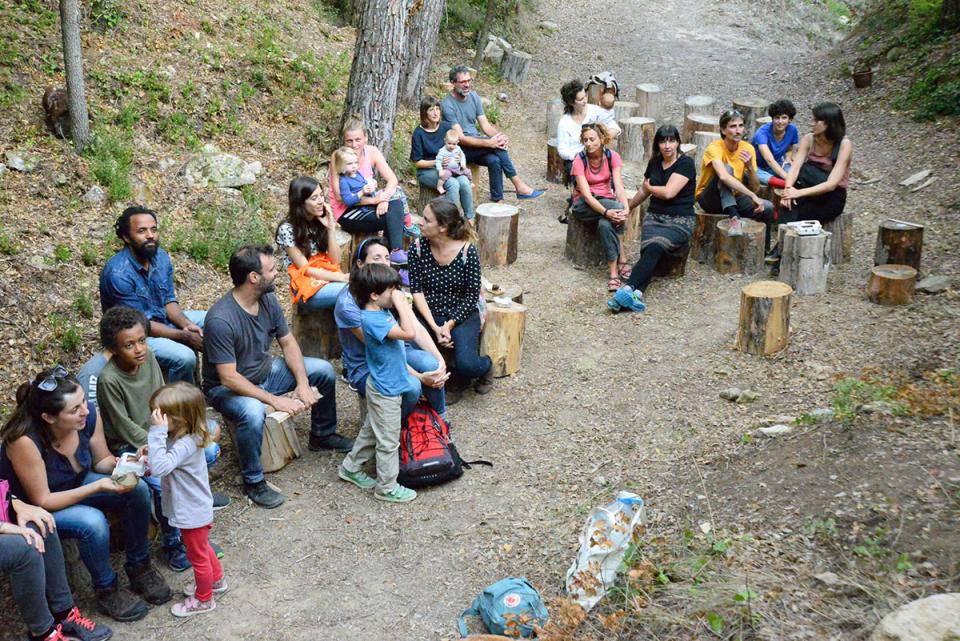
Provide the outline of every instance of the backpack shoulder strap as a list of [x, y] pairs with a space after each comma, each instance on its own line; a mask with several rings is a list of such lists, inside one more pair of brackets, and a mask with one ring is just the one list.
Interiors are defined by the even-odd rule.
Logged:
[[464, 610], [458, 620], [458, 630], [462, 638], [467, 637], [468, 633], [465, 618], [468, 616], [479, 616], [478, 603], [476, 599], [471, 606]]

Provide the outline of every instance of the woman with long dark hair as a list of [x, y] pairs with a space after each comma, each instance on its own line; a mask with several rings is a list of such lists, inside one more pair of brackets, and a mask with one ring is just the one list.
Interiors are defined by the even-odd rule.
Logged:
[[611, 110], [604, 109], [597, 105], [588, 104], [583, 83], [579, 80], [572, 80], [561, 86], [561, 97], [564, 113], [558, 122], [557, 131], [552, 133], [556, 135], [558, 153], [565, 163], [565, 183], [571, 180], [570, 172], [574, 158], [584, 149], [580, 136], [582, 125], [600, 123], [606, 128], [607, 134], [611, 139], [616, 138], [621, 132]]
[[149, 609], [144, 602], [118, 583], [118, 578], [110, 563], [110, 530], [104, 511], [117, 513], [121, 521], [127, 562], [125, 568], [132, 588], [150, 603], [159, 604], [171, 599], [171, 592], [162, 576], [151, 564], [147, 535], [150, 516], [150, 492], [143, 479], [130, 489], [115, 482], [109, 476], [118, 461], [107, 447], [101, 422], [95, 410], [89, 408], [80, 384], [61, 366], [41, 372], [33, 381], [21, 385], [17, 393], [17, 408], [0, 432], [3, 444], [0, 454], [0, 476], [10, 481], [13, 494], [52, 513], [60, 538], [77, 539], [81, 558], [90, 573], [100, 609], [116, 620], [131, 621], [144, 617]]
[[[435, 167], [436, 154], [444, 147], [446, 133], [452, 129], [459, 131], [460, 126], [442, 121], [440, 101], [435, 96], [425, 96], [421, 101], [419, 110], [420, 124], [412, 133], [410, 158], [416, 169], [417, 181], [422, 185], [436, 189], [439, 181], [439, 174]], [[459, 205], [468, 219], [474, 218], [474, 209], [472, 183], [467, 176], [451, 176], [443, 184], [444, 196], [452, 202]]]
[[481, 268], [477, 250], [473, 243], [476, 236], [472, 228], [456, 206], [444, 199], [438, 198], [425, 205], [423, 212], [422, 236], [410, 249], [410, 287], [416, 313], [433, 333], [439, 346], [452, 348], [454, 353], [453, 372], [461, 379], [467, 381], [477, 379], [475, 386], [476, 393], [487, 394], [493, 385], [491, 358], [479, 355], [479, 338], [481, 326], [478, 306], [481, 283]]
[[340, 271], [340, 251], [335, 232], [335, 223], [332, 210], [325, 197], [323, 189], [317, 180], [308, 176], [300, 176], [291, 181], [288, 191], [288, 218], [278, 226], [276, 233], [276, 244], [285, 251], [281, 256], [282, 264], [290, 273], [292, 291], [299, 273], [321, 283], [320, 287], [302, 303], [309, 310], [313, 310], [333, 307], [339, 294], [346, 286], [349, 276]]
[[643, 223], [639, 259], [631, 271], [627, 284], [620, 288], [608, 302], [608, 306], [613, 310], [643, 311], [646, 307], [643, 295], [653, 277], [657, 264], [665, 254], [687, 250], [696, 219], [693, 207], [696, 170], [694, 160], [679, 154], [680, 134], [674, 125], [663, 125], [657, 131], [654, 139], [652, 156], [645, 171], [643, 184], [627, 206], [632, 210], [649, 197], [650, 201]]

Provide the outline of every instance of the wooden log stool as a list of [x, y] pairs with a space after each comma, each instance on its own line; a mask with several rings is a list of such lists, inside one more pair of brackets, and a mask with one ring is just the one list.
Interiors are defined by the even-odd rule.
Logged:
[[827, 278], [831, 263], [831, 249], [832, 233], [823, 231], [817, 235], [800, 235], [793, 228], [780, 224], [778, 241], [782, 255], [778, 280], [791, 286], [797, 295], [811, 295], [824, 293], [827, 289]]
[[481, 281], [483, 288], [484, 299], [489, 304], [493, 302], [494, 298], [508, 298], [515, 303], [523, 303], [524, 289], [518, 285], [500, 282], [490, 282], [481, 276]]
[[866, 289], [867, 297], [873, 302], [881, 305], [890, 306], [903, 305], [911, 302], [915, 292], [915, 285], [917, 273], [916, 269], [907, 265], [884, 264], [873, 267]]
[[702, 114], [691, 114], [684, 117], [681, 135], [681, 142], [686, 143], [692, 142], [699, 145], [693, 138], [695, 132], [702, 131], [715, 133], [719, 135], [720, 130], [719, 117], [714, 115]]
[[566, 184], [566, 176], [564, 160], [558, 153], [557, 138], [550, 138], [547, 142], [547, 151], [546, 178], [548, 182], [560, 184]]
[[654, 269], [654, 276], [659, 278], [670, 279], [678, 279], [684, 277], [687, 260], [691, 249], [690, 244], [686, 244], [674, 252], [667, 251], [662, 254]]
[[494, 378], [512, 375], [519, 371], [522, 353], [523, 336], [525, 328], [526, 307], [522, 304], [512, 302], [506, 306], [492, 303], [487, 306], [486, 318], [480, 339], [480, 354], [491, 357]]
[[701, 174], [703, 157], [708, 146], [713, 142], [721, 139], [720, 134], [712, 131], [695, 131], [693, 134], [693, 142], [696, 146], [695, 159], [696, 170], [698, 175]]
[[[622, 242], [626, 244], [632, 244], [640, 241], [642, 233], [642, 228], [645, 211], [644, 204], [640, 204], [630, 210], [625, 225]], [[638, 191], [635, 190], [625, 190], [628, 201], [632, 199]]]
[[470, 169], [473, 195], [473, 201], [475, 209], [480, 203], [480, 181], [483, 175], [483, 171], [484, 167], [482, 165], [474, 164], [467, 164], [468, 168]]
[[564, 113], [564, 105], [561, 98], [556, 97], [547, 101], [546, 110], [546, 129], [545, 133], [548, 138], [553, 138], [557, 136], [558, 124]]
[[513, 264], [516, 260], [517, 254], [519, 211], [517, 207], [501, 203], [483, 203], [476, 208], [476, 222], [478, 239], [477, 245], [480, 261], [483, 266], [496, 266]]
[[564, 256], [576, 265], [585, 266], [592, 266], [606, 263], [602, 246], [597, 229], [598, 221], [591, 221], [585, 222], [572, 213], [568, 218]]
[[758, 281], [744, 286], [741, 291], [738, 330], [736, 335], [735, 348], [742, 352], [767, 356], [780, 352], [787, 346], [789, 336], [790, 310], [793, 291], [789, 285], [775, 281]]
[[716, 223], [714, 266], [720, 274], [737, 273], [748, 275], [760, 273], [764, 267], [765, 234], [766, 226], [762, 223], [750, 219], [740, 218], [743, 231], [742, 235], [732, 236], [728, 234], [730, 219], [727, 218]]
[[682, 143], [679, 148], [679, 152], [681, 156], [685, 156], [694, 159], [696, 156], [697, 150], [698, 148], [696, 144], [690, 143]]
[[754, 133], [758, 130], [764, 125], [772, 122], [772, 118], [769, 116], [761, 116], [754, 119], [753, 125], [753, 129]]
[[337, 326], [335, 321], [333, 308], [310, 311], [305, 310], [301, 304], [296, 304], [293, 310], [292, 331], [299, 344], [303, 355], [328, 360], [339, 358], [342, 352]]
[[911, 266], [919, 272], [922, 252], [924, 225], [892, 219], [887, 219], [881, 223], [878, 229], [874, 260], [875, 265], [892, 264]]
[[[268, 404], [264, 404], [266, 415], [264, 420], [260, 459], [263, 471], [267, 473], [279, 471], [293, 460], [302, 456], [302, 449], [294, 427], [292, 417], [285, 412], [279, 411]], [[232, 441], [236, 445], [236, 424], [224, 416], [224, 422], [228, 429]]]
[[656, 131], [656, 122], [651, 118], [639, 116], [634, 116], [620, 121], [621, 133], [619, 140], [619, 153], [624, 161], [645, 163], [649, 160], [653, 150], [653, 142]]
[[[419, 187], [418, 202], [418, 210], [422, 211], [425, 206], [432, 200], [441, 196], [439, 192], [436, 188], [430, 187], [418, 182]], [[417, 212], [411, 212], [415, 214]]]
[[337, 225], [335, 233], [340, 252], [340, 268], [343, 273], [350, 273], [356, 254], [357, 247], [365, 239], [371, 236], [378, 235], [371, 233], [360, 233], [350, 234]]
[[762, 98], [756, 97], [746, 97], [733, 99], [732, 107], [743, 115], [743, 119], [745, 131], [742, 139], [749, 142], [756, 130], [756, 119], [765, 115], [769, 105], [768, 101]]
[[833, 265], [839, 265], [850, 260], [852, 254], [853, 238], [853, 212], [845, 211], [832, 221], [823, 225], [823, 229], [832, 233], [831, 250], [831, 261]]
[[717, 225], [720, 221], [729, 219], [725, 214], [711, 214], [704, 212], [697, 206], [695, 210], [697, 219], [691, 241], [691, 252], [698, 263], [703, 264], [713, 264], [715, 253], [715, 247], [717, 232]]
[[528, 53], [515, 49], [505, 53], [501, 61], [500, 70], [500, 74], [502, 79], [513, 84], [518, 85], [523, 84], [526, 78], [532, 58], [532, 56]]
[[636, 85], [636, 95], [635, 100], [638, 106], [634, 115], [647, 117], [659, 121], [663, 115], [663, 96], [662, 89], [659, 85], [646, 83]]
[[688, 116], [693, 114], [714, 115], [716, 112], [716, 100], [714, 97], [703, 95], [690, 96], [685, 99], [683, 112], [684, 120]]
[[639, 115], [637, 111], [639, 107], [638, 103], [630, 101], [621, 101], [619, 100], [614, 103], [613, 111], [615, 121], [619, 122], [625, 119]]

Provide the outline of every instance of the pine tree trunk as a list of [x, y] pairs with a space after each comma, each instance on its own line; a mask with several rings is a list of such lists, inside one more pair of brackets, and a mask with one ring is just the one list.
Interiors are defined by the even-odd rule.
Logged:
[[416, 0], [410, 11], [417, 10], [409, 19], [406, 55], [400, 81], [400, 101], [412, 109], [418, 108], [422, 93], [427, 80], [438, 36], [440, 22], [445, 11], [446, 0]]
[[941, 11], [940, 25], [943, 30], [948, 33], [955, 31], [960, 30], [960, 0], [943, 0]]
[[389, 156], [391, 149], [398, 94], [398, 89], [403, 62], [403, 53], [406, 42], [406, 23], [409, 0], [365, 0], [360, 18], [353, 62], [351, 68], [342, 122], [355, 115], [364, 121], [370, 144], [376, 146]]
[[483, 59], [483, 53], [486, 47], [493, 22], [496, 16], [497, 10], [498, 0], [487, 0], [486, 14], [484, 20], [476, 45], [476, 51], [472, 66], [478, 73], [482, 67]]
[[86, 103], [82, 54], [80, 44], [79, 11], [77, 0], [60, 0], [59, 4], [65, 68], [72, 138], [77, 152], [81, 153], [89, 142], [90, 137], [88, 112]]

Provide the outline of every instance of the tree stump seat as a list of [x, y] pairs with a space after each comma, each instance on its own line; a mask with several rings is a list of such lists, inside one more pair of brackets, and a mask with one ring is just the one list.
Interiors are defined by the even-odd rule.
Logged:
[[332, 360], [340, 357], [342, 351], [333, 308], [308, 311], [303, 304], [296, 304], [293, 309], [292, 330], [304, 356]]

